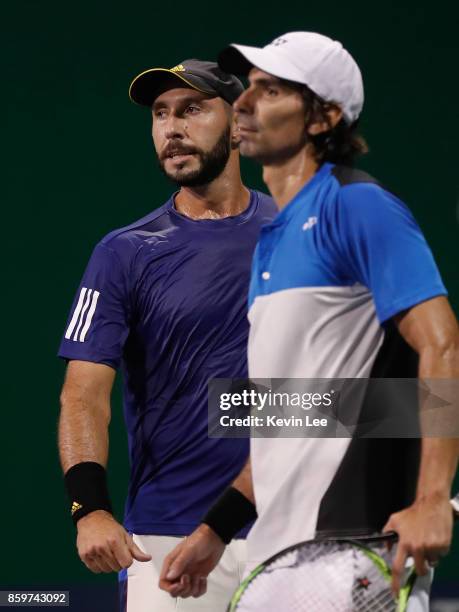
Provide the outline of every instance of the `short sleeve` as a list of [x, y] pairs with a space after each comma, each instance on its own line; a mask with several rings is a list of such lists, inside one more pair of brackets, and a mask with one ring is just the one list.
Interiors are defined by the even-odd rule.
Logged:
[[58, 354], [61, 358], [89, 361], [108, 365], [116, 369], [120, 363], [124, 346], [129, 330], [128, 290], [126, 284], [126, 275], [120, 258], [114, 250], [100, 242], [94, 250], [74, 299]]
[[447, 293], [431, 251], [421, 230], [407, 206], [396, 197], [376, 184], [355, 183], [341, 188], [338, 206], [338, 227], [337, 238], [340, 242], [344, 265], [348, 267], [348, 274], [358, 282], [368, 287], [372, 294], [379, 321], [383, 323], [398, 313], [428, 299]]

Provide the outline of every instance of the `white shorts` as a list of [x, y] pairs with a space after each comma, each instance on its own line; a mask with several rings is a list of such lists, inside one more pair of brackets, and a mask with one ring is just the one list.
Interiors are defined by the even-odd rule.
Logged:
[[159, 576], [164, 558], [183, 538], [178, 537], [134, 534], [133, 538], [137, 545], [148, 554], [152, 556], [152, 560], [148, 562], [135, 561], [125, 572], [120, 572], [120, 612], [218, 612], [226, 612], [229, 603], [234, 592], [238, 588], [242, 578], [246, 562], [246, 540], [233, 540], [227, 547], [218, 565], [213, 572], [209, 575], [206, 594], [199, 598], [173, 598], [158, 587]]

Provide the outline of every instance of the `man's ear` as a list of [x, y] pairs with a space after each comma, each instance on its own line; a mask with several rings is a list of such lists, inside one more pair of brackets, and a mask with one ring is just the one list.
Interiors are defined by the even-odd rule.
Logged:
[[236, 114], [233, 109], [231, 105], [225, 101], [224, 102], [225, 110], [230, 121], [231, 137], [231, 149], [237, 149], [241, 141], [240, 132], [237, 123], [236, 118]]
[[343, 112], [338, 106], [330, 104], [325, 111], [326, 120], [313, 122], [309, 125], [307, 131], [309, 135], [315, 136], [328, 131], [334, 128], [339, 122], [343, 116]]

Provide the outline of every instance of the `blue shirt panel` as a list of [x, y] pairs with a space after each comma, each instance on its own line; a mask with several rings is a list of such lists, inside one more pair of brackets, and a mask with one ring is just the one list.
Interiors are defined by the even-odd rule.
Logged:
[[362, 284], [371, 291], [379, 321], [383, 323], [399, 312], [431, 297], [447, 294], [430, 249], [415, 219], [405, 204], [378, 184], [362, 182], [341, 185], [332, 172], [334, 165], [326, 163], [277, 216], [272, 223], [263, 228], [254, 258], [249, 296], [249, 307], [256, 297], [291, 288], [310, 287], [341, 287]]
[[[69, 319], [70, 324], [84, 287], [100, 294], [84, 341], [77, 325], [71, 336], [62, 340], [59, 354], [62, 358], [85, 360], [121, 368], [123, 373], [124, 410], [128, 436], [131, 471], [125, 514], [125, 528], [138, 534], [185, 535], [195, 528], [208, 508], [240, 471], [248, 455], [248, 440], [209, 439], [207, 428], [207, 381], [214, 377], [239, 378], [247, 377], [246, 353], [248, 332], [247, 311], [247, 294], [252, 256], [262, 225], [270, 222], [278, 210], [270, 197], [252, 191], [249, 206], [241, 215], [224, 219], [195, 221], [179, 214], [173, 206], [173, 198], [160, 208], [134, 224], [110, 233], [96, 246], [76, 295]], [[88, 318], [89, 307], [79, 318]]]

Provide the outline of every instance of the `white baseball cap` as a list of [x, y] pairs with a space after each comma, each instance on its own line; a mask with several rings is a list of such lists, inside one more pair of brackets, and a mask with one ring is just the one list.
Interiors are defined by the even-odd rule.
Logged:
[[246, 75], [255, 67], [277, 77], [306, 85], [323, 100], [336, 103], [341, 109], [345, 120], [350, 124], [356, 121], [362, 110], [364, 99], [363, 81], [359, 67], [349, 52], [344, 49], [341, 43], [321, 34], [310, 32], [290, 32], [279, 37], [263, 48], [232, 44], [220, 53], [218, 63], [222, 69], [233, 74]]

